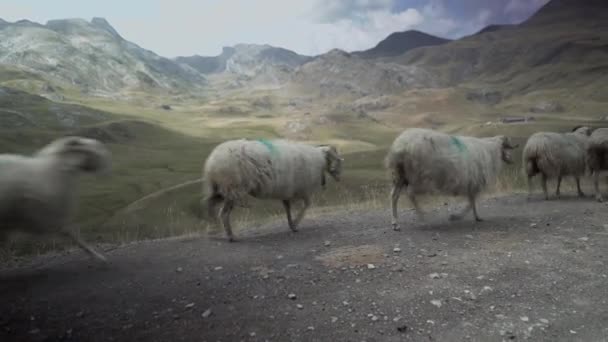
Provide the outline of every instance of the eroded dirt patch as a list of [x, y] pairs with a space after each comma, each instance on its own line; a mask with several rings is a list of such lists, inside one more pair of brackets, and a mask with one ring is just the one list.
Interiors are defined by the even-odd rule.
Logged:
[[362, 245], [358, 246], [345, 246], [333, 249], [314, 258], [320, 261], [326, 266], [333, 268], [339, 268], [347, 266], [358, 266], [370, 264], [377, 264], [383, 261], [385, 252], [380, 245]]

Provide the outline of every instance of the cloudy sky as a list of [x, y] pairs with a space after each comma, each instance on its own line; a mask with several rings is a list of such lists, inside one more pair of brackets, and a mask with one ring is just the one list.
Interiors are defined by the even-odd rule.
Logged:
[[443, 37], [456, 38], [475, 32], [489, 24], [519, 23], [529, 16], [549, 0], [84, 0], [0, 0], [0, 17], [11, 22], [24, 18], [43, 23], [50, 19], [79, 17], [89, 19], [95, 16], [105, 17], [123, 37], [168, 58], [183, 55], [218, 55], [222, 47], [242, 43], [265, 43], [290, 49], [302, 54], [315, 55], [336, 48], [350, 51], [370, 48], [392, 32], [416, 29]]

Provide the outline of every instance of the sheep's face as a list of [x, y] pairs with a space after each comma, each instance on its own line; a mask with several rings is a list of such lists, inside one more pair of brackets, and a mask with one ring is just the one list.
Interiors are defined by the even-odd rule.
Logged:
[[38, 156], [52, 156], [60, 158], [67, 169], [76, 170], [86, 172], [102, 172], [108, 170], [110, 166], [110, 153], [101, 142], [93, 139], [75, 136], [69, 136], [55, 140], [37, 153]]
[[505, 136], [498, 136], [501, 141], [501, 158], [505, 163], [509, 164], [513, 164], [513, 160], [511, 151], [519, 146], [518, 144], [513, 144], [510, 138]]
[[326, 172], [330, 174], [335, 181], [340, 181], [340, 178], [342, 170], [342, 164], [343, 158], [338, 154], [337, 149], [333, 146], [325, 145], [319, 146], [323, 152], [325, 156], [326, 162]]

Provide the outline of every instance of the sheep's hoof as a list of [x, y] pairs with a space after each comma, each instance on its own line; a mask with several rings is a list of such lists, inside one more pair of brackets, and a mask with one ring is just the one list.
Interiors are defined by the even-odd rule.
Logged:
[[579, 191], [578, 196], [582, 198], [586, 197], [585, 193], [581, 192], [580, 193]]
[[596, 197], [597, 202], [602, 203], [603, 202], [603, 198], [598, 196], [599, 197]]
[[297, 233], [298, 231], [298, 229], [296, 228], [291, 228], [291, 230], [293, 233]]
[[476, 217], [475, 220], [477, 222], [483, 222], [484, 220], [478, 217]]
[[392, 229], [395, 231], [401, 231], [401, 229], [397, 223], [393, 223], [392, 225]]
[[234, 237], [230, 237], [229, 236], [228, 241], [232, 243], [233, 242], [237, 242], [237, 241]]

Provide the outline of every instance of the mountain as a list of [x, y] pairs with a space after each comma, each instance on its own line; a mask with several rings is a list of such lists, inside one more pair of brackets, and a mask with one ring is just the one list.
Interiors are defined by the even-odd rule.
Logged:
[[600, 98], [601, 89], [605, 89], [608, 79], [608, 2], [601, 0], [552, 0], [527, 20], [518, 25], [491, 27], [465, 38], [437, 46], [418, 48], [389, 60], [402, 65], [416, 66], [429, 72], [435, 76], [442, 86], [453, 86], [468, 82], [473, 82], [483, 86], [499, 88], [508, 95], [520, 95], [544, 89], [573, 89], [580, 93], [585, 92], [587, 98]]
[[13, 23], [0, 20], [0, 64], [13, 67], [39, 76], [50, 83], [66, 87], [72, 87], [94, 94], [118, 93], [127, 90], [148, 90], [175, 91], [200, 88], [205, 82], [205, 78], [196, 70], [160, 56], [122, 38], [118, 33], [104, 18], [93, 18], [90, 22], [80, 19], [50, 20], [44, 25], [24, 20]]
[[213, 73], [228, 72], [252, 77], [257, 75], [263, 70], [270, 68], [277, 68], [291, 71], [296, 67], [309, 61], [311, 57], [301, 55], [289, 50], [268, 45], [246, 44], [238, 44], [233, 47], [224, 47], [222, 52], [219, 56], [207, 57], [203, 56], [177, 57], [175, 61], [188, 65], [202, 73], [207, 74]]
[[374, 48], [363, 51], [355, 52], [351, 54], [364, 58], [369, 58], [390, 57], [400, 55], [412, 49], [425, 46], [434, 46], [444, 44], [451, 40], [442, 38], [441, 38], [418, 31], [414, 30], [410, 30], [402, 32], [396, 32], [391, 34], [386, 38], [377, 44]]
[[330, 98], [334, 96], [347, 95], [358, 97], [374, 94], [390, 93], [408, 88], [414, 88], [433, 87], [435, 83], [431, 75], [419, 67], [373, 61], [361, 58], [338, 49], [334, 49], [325, 54], [316, 57], [311, 61], [298, 67], [294, 72], [290, 80], [290, 87], [298, 88], [308, 93], [317, 93], [321, 96]]

